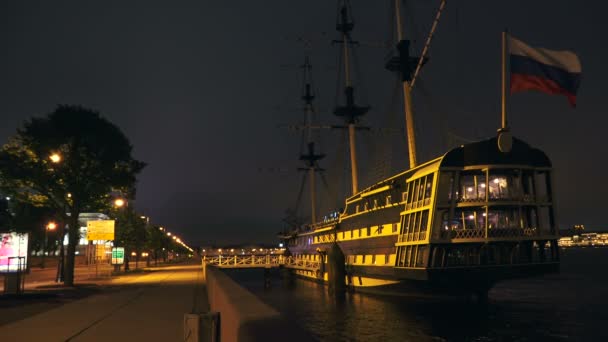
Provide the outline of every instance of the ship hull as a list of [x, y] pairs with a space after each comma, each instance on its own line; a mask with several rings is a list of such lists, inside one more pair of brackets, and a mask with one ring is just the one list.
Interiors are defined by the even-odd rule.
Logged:
[[[409, 269], [390, 267], [368, 266], [360, 266], [348, 265], [347, 270], [346, 283], [347, 289], [351, 291], [381, 295], [424, 297], [447, 296], [466, 296], [475, 294], [486, 293], [496, 284], [503, 281], [519, 279], [558, 273], [560, 267], [558, 261], [549, 263], [517, 265], [491, 265], [475, 267], [444, 269]], [[293, 270], [294, 274], [302, 279], [327, 284], [327, 273]]]

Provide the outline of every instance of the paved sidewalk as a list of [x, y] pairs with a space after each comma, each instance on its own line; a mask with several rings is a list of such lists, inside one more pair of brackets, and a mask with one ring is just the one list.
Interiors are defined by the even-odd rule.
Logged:
[[0, 326], [0, 335], [2, 340], [15, 341], [183, 341], [183, 317], [185, 313], [208, 311], [207, 299], [200, 265], [185, 265], [155, 268], [149, 273], [120, 277], [111, 281], [101, 293], [82, 299], [19, 321]]

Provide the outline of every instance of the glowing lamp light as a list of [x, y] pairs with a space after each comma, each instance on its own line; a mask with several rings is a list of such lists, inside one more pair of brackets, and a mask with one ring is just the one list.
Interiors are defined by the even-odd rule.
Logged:
[[51, 161], [51, 162], [55, 163], [59, 163], [61, 160], [61, 156], [59, 154], [55, 153], [54, 153], [50, 155], [49, 158]]
[[119, 207], [123, 207], [125, 205], [125, 201], [124, 200], [119, 198], [114, 201], [115, 206], [121, 208]]
[[485, 185], [487, 184], [483, 183], [479, 185], [482, 187], [480, 188], [484, 188], [487, 186]]
[[469, 218], [471, 220], [475, 219], [474, 218], [474, 215], [469, 215], [468, 219]]
[[48, 231], [49, 230], [53, 230], [56, 229], [57, 226], [55, 222], [49, 222], [47, 226]]
[[472, 187], [468, 187], [467, 190], [468, 192], [472, 192], [473, 190], [473, 188]]
[[498, 184], [500, 182], [498, 178], [496, 178], [495, 180], [494, 178], [494, 183]]

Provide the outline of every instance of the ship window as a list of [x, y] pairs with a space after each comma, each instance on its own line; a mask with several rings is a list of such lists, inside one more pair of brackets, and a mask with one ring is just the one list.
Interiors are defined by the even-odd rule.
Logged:
[[367, 227], [366, 232], [366, 236], [371, 236], [371, 227]]
[[539, 226], [541, 230], [543, 233], [547, 233], [551, 231], [552, 225], [552, 220], [551, 220], [549, 207], [540, 207], [538, 211], [539, 221], [540, 225]]
[[441, 172], [439, 175], [439, 182], [437, 190], [437, 201], [440, 203], [446, 203], [452, 200], [454, 191], [453, 187], [454, 181], [454, 172]]
[[408, 184], [408, 196], [407, 203], [409, 204], [413, 202], [414, 200], [416, 185], [418, 182], [418, 180], [414, 180]]
[[389, 196], [386, 196], [386, 206], [390, 205], [392, 203], [391, 200], [391, 195], [387, 195]]
[[393, 223], [392, 228], [392, 233], [396, 233], [398, 230], [398, 225], [397, 223]]
[[436, 227], [440, 230], [442, 231], [447, 230], [449, 230], [449, 221], [448, 223], [449, 217], [449, 211], [447, 210], [440, 210], [442, 211], [438, 211], [435, 217], [438, 222], [435, 226]]
[[425, 261], [427, 258], [428, 253], [428, 249], [427, 246], [419, 246], [418, 249], [415, 266], [418, 267], [424, 267], [425, 265]]
[[529, 202], [533, 201], [535, 195], [534, 194], [534, 175], [532, 171], [524, 170], [522, 173], [522, 188], [523, 200]]
[[378, 201], [379, 200], [375, 199], [373, 201], [373, 207], [375, 210], [378, 206]]
[[428, 177], [427, 175], [427, 181], [425, 187], [425, 193], [424, 197], [425, 199], [429, 199], [431, 196], [433, 181], [433, 175], [429, 175]]
[[501, 209], [493, 208], [488, 211], [488, 228], [491, 229], [520, 228], [519, 209], [517, 208], [509, 208]]
[[372, 264], [376, 264], [376, 256], [374, 253], [371, 257], [371, 262]]
[[541, 202], [545, 202], [549, 201], [548, 184], [549, 177], [547, 172], [536, 172], [534, 179], [535, 177], [534, 184], [535, 182], [537, 201]]
[[425, 189], [425, 184], [428, 177], [426, 176], [422, 178], [421, 178], [419, 182], [417, 194], [417, 201], [420, 201], [424, 199]]
[[412, 254], [412, 247], [414, 246], [407, 246], [405, 256], [405, 261], [404, 266], [408, 267], [410, 266], [410, 262]]
[[523, 226], [524, 228], [535, 229], [538, 227], [538, 218], [536, 213], [536, 209], [533, 207], [524, 207], [523, 210], [523, 216], [522, 218], [523, 222]]
[[420, 231], [425, 231], [427, 230], [429, 211], [427, 210], [425, 210], [422, 212], [421, 219]]
[[358, 213], [360, 209], [360, 207], [358, 203], [355, 208], [355, 212]]
[[485, 201], [486, 193], [486, 187], [487, 187], [485, 174], [479, 170], [474, 172], [470, 172], [462, 173], [460, 179], [460, 201]]
[[520, 174], [519, 170], [500, 170], [495, 172], [490, 171], [488, 186], [489, 200], [511, 199], [519, 199], [521, 191], [520, 181]]
[[364, 205], [364, 211], [367, 211], [368, 209], [368, 202], [365, 202]]
[[486, 216], [485, 207], [480, 207], [482, 208], [477, 208], [465, 210], [456, 210], [454, 214], [454, 218], [450, 224], [451, 229], [485, 229], [486, 223]]
[[390, 256], [391, 255], [387, 254], [385, 256], [385, 262], [383, 263], [388, 264], [390, 260]]
[[406, 227], [406, 232], [409, 233], [415, 232], [415, 231], [417, 224], [416, 225], [417, 221], [416, 218], [417, 212], [413, 213], [408, 215], [408, 224]]

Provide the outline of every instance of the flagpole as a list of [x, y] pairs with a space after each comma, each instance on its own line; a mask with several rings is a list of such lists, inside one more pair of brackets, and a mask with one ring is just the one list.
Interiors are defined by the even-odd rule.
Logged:
[[506, 80], [507, 74], [506, 76], [507, 71], [506, 71], [507, 45], [506, 41], [507, 35], [507, 28], [502, 33], [502, 105], [502, 116], [501, 129], [506, 131], [507, 127], [507, 123], [506, 100], [507, 93], [506, 89]]

